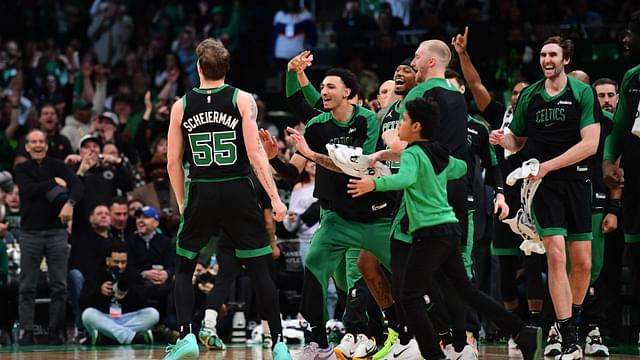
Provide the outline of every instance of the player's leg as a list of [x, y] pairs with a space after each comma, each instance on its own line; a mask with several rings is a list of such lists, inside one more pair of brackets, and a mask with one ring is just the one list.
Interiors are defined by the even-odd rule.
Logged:
[[180, 337], [176, 344], [171, 346], [165, 359], [178, 359], [185, 354], [198, 356], [199, 352], [196, 338], [191, 333], [194, 302], [194, 290], [192, 282], [192, 278], [197, 262], [198, 253], [207, 243], [217, 223], [216, 211], [211, 212], [210, 204], [220, 203], [218, 197], [218, 188], [210, 184], [188, 181], [185, 185], [185, 199], [176, 242], [177, 263], [175, 275], [174, 290], [176, 312], [180, 333]]
[[322, 225], [314, 235], [305, 262], [305, 269], [303, 285], [303, 296], [301, 304], [301, 313], [312, 327], [311, 345], [315, 345], [315, 350], [322, 349], [322, 353], [334, 352], [329, 346], [324, 325], [329, 317], [326, 307], [326, 301], [328, 281], [344, 258], [348, 246], [341, 240], [345, 238], [345, 230], [348, 230], [348, 224], [334, 212], [324, 210], [321, 215], [321, 221]]
[[228, 298], [233, 284], [242, 270], [240, 262], [236, 257], [229, 243], [230, 241], [225, 233], [219, 241], [216, 257], [219, 267], [214, 288], [207, 294], [206, 301], [206, 308], [204, 317], [200, 331], [198, 336], [201, 342], [210, 349], [224, 349], [227, 348], [217, 334], [216, 328], [218, 315], [222, 306]]

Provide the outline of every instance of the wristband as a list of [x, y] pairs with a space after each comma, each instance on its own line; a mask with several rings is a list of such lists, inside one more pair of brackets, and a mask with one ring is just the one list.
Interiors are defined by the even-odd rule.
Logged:
[[622, 204], [620, 199], [608, 199], [605, 208], [605, 213], [616, 215], [617, 216], [621, 216]]

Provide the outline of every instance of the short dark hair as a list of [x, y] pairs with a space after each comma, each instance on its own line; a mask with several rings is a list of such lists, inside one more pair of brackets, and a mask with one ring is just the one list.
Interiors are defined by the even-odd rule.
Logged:
[[592, 86], [594, 89], [598, 86], [603, 85], [613, 85], [615, 88], [616, 94], [618, 91], [618, 84], [616, 81], [609, 78], [600, 78], [593, 82]]
[[448, 79], [454, 79], [461, 85], [465, 85], [465, 83], [464, 79], [461, 74], [454, 70], [449, 68], [447, 68], [445, 72], [445, 78]]
[[231, 59], [230, 53], [220, 41], [212, 38], [207, 38], [198, 44], [196, 48], [197, 60], [203, 75], [206, 79], [213, 80], [219, 80], [224, 78], [230, 69]]
[[115, 196], [117, 197], [113, 197], [110, 202], [109, 207], [114, 205], [115, 204], [128, 206], [128, 202], [126, 198], [123, 196]]
[[424, 98], [420, 97], [406, 103], [406, 110], [412, 122], [413, 123], [418, 122], [422, 125], [421, 134], [422, 137], [428, 139], [432, 139], [439, 126], [440, 120], [440, 116], [439, 107], [436, 101], [431, 97]]
[[549, 44], [556, 44], [562, 48], [563, 52], [562, 57], [563, 55], [563, 60], [571, 59], [574, 52], [575, 46], [572, 40], [565, 38], [561, 36], [551, 36], [544, 41], [543, 46]]
[[325, 73], [325, 77], [330, 76], [336, 76], [340, 78], [346, 87], [350, 89], [350, 93], [347, 99], [351, 99], [357, 95], [360, 89], [358, 80], [355, 74], [347, 69], [341, 68], [331, 68]]
[[108, 249], [106, 255], [106, 257], [110, 257], [113, 253], [128, 253], [126, 245], [123, 242], [119, 241], [114, 241]]
[[48, 108], [46, 107], [52, 108], [55, 112], [57, 117], [57, 114], [58, 116], [57, 110], [54, 104], [50, 102], [46, 102], [41, 104], [38, 110], [38, 116], [41, 116], [43, 109]]

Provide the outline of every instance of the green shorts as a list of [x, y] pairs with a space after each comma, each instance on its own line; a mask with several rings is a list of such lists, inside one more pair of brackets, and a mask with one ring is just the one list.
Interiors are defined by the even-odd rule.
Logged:
[[[383, 266], [390, 270], [390, 247], [391, 219], [375, 219], [368, 223], [346, 220], [333, 211], [322, 209], [319, 228], [313, 236], [305, 262], [305, 267], [319, 282], [323, 291], [323, 304], [326, 304], [326, 291], [329, 278], [336, 275], [336, 283], [339, 287], [343, 287], [343, 279], [346, 279], [346, 289], [350, 289], [360, 277], [359, 270], [356, 274], [357, 266], [357, 258], [360, 249], [368, 250], [374, 254]], [[346, 269], [344, 277], [340, 275], [342, 268]], [[325, 317], [328, 321], [328, 315], [325, 309]]]

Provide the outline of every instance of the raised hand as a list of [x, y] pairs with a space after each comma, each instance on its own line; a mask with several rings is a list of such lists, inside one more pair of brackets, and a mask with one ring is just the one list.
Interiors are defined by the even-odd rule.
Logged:
[[452, 38], [452, 44], [454, 47], [457, 53], [460, 54], [466, 52], [467, 41], [468, 37], [468, 25], [467, 27], [466, 25], [465, 30], [463, 35], [459, 34]]
[[259, 137], [268, 159], [272, 159], [277, 156], [278, 152], [278, 146], [277, 139], [273, 136], [265, 129], [259, 129]]

